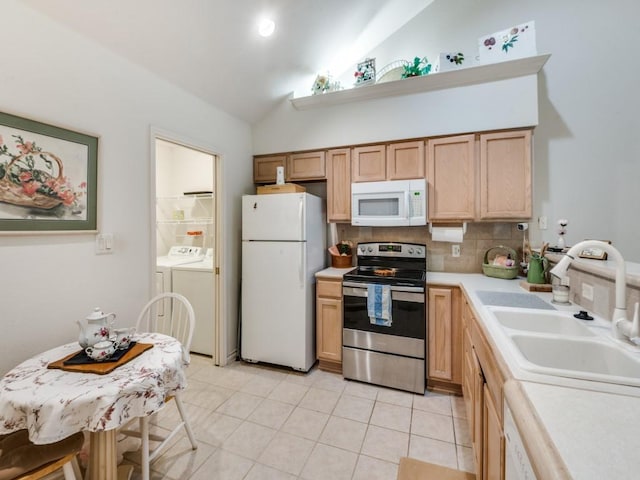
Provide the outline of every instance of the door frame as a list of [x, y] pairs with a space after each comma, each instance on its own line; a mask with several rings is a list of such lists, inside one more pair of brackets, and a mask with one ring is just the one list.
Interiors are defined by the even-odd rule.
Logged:
[[149, 219], [151, 248], [149, 249], [151, 269], [149, 278], [151, 291], [155, 291], [155, 269], [157, 253], [156, 216], [156, 140], [162, 140], [204, 153], [212, 156], [214, 161], [214, 193], [213, 191], [215, 232], [214, 239], [214, 265], [215, 285], [213, 294], [215, 323], [214, 334], [214, 342], [215, 346], [213, 358], [214, 364], [224, 366], [227, 362], [227, 324], [222, 320], [226, 317], [225, 292], [226, 288], [221, 273], [224, 246], [222, 233], [223, 197], [222, 193], [223, 185], [222, 177], [223, 155], [215, 146], [151, 125], [149, 140], [150, 159], [149, 206]]

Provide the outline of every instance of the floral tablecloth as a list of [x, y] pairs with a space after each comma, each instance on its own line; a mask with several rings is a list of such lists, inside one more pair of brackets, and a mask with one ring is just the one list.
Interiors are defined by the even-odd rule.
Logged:
[[25, 428], [29, 430], [29, 439], [35, 443], [42, 444], [56, 442], [78, 431], [86, 430], [95, 432], [117, 428], [133, 418], [152, 414], [163, 407], [165, 397], [187, 387], [181, 345], [175, 338], [155, 333], [139, 334], [135, 340], [144, 343], [153, 343], [154, 347], [108, 374], [104, 375], [63, 371], [58, 369], [47, 369], [48, 364], [79, 350], [78, 343], [67, 344], [37, 355], [15, 367], [0, 380], [0, 435]]

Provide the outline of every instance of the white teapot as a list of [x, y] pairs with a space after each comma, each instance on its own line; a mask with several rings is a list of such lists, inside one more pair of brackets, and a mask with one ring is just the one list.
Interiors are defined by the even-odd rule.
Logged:
[[101, 311], [99, 307], [95, 307], [93, 312], [86, 317], [86, 323], [84, 324], [79, 320], [76, 321], [80, 329], [79, 338], [79, 343], [82, 348], [90, 347], [99, 342], [108, 341], [110, 334], [110, 329], [113, 325], [116, 316], [115, 313], [110, 313], [106, 314]]

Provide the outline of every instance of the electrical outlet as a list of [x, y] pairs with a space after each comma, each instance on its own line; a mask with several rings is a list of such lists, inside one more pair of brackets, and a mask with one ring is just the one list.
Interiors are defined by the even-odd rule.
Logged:
[[461, 253], [460, 245], [452, 245], [452, 256], [455, 257], [460, 257], [460, 251]]
[[545, 230], [548, 228], [548, 224], [547, 217], [545, 216], [541, 216], [539, 217], [538, 218], [538, 228], [541, 230]]
[[591, 285], [583, 282], [582, 287], [582, 292], [581, 296], [585, 299], [588, 300], [593, 301], [594, 295], [594, 287]]

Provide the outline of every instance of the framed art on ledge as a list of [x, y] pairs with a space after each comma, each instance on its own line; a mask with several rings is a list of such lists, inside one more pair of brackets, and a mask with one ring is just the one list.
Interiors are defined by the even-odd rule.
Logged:
[[[607, 260], [607, 253], [603, 250], [599, 248], [589, 248], [591, 249], [586, 249], [580, 252], [579, 258], [584, 258], [602, 260]], [[608, 240], [604, 240], [605, 243], [610, 244], [613, 243]]]
[[0, 112], [0, 232], [32, 232], [97, 231], [97, 159], [98, 137], [92, 136], [9, 114]]

